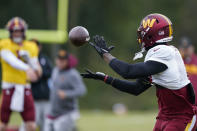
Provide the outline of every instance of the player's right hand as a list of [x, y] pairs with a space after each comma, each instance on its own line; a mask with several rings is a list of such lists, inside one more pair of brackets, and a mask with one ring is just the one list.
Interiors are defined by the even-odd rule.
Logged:
[[81, 76], [84, 78], [93, 79], [100, 80], [104, 81], [104, 80], [106, 76], [104, 73], [100, 72], [93, 73], [91, 70], [87, 69], [84, 70], [88, 73], [81, 73]]
[[103, 36], [95, 35], [97, 36], [93, 36], [93, 39], [94, 43], [90, 42], [89, 43], [90, 45], [94, 47], [100, 56], [103, 57], [103, 54], [106, 53], [110, 53], [111, 50], [114, 49], [114, 46], [111, 46], [107, 47], [107, 42], [105, 41]]
[[26, 71], [27, 76], [28, 80], [32, 82], [36, 82], [38, 79], [38, 77], [36, 73], [32, 68], [28, 68]]

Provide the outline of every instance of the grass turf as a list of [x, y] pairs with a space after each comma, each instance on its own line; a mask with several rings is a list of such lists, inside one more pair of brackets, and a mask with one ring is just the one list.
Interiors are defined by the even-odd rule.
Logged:
[[[136, 130], [138, 131], [142, 131], [147, 130], [145, 131], [150, 131], [153, 129], [155, 121], [156, 114], [157, 113], [152, 111], [150, 112], [133, 111], [128, 113], [129, 114], [121, 115], [116, 115], [111, 112], [101, 111], [82, 111], [80, 120], [77, 122], [79, 131], [132, 131]], [[15, 113], [14, 112], [11, 118], [11, 125], [20, 125], [21, 121], [19, 114]]]

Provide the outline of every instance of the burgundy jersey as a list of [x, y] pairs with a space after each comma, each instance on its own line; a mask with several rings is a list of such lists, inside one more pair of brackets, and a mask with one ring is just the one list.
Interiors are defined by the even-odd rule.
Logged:
[[195, 113], [194, 107], [192, 104], [188, 87], [187, 86], [177, 90], [173, 90], [162, 87], [157, 87], [157, 94], [158, 100], [159, 112], [157, 118], [158, 119], [166, 120], [179, 119], [183, 119], [188, 121], [186, 122], [190, 122], [191, 120], [191, 119]]

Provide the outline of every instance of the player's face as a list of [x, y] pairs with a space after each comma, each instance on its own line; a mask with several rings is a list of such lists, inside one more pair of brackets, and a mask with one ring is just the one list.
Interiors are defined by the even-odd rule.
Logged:
[[65, 59], [56, 58], [56, 66], [61, 70], [66, 69], [68, 65], [68, 61], [69, 60]]
[[16, 43], [21, 43], [23, 39], [23, 32], [20, 30], [14, 30], [12, 33], [12, 40]]

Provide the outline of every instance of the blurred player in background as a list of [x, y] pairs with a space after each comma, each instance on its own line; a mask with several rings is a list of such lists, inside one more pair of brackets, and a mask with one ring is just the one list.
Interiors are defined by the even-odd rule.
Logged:
[[[191, 42], [189, 38], [186, 37], [182, 37], [179, 46], [179, 50], [181, 54], [184, 61], [184, 62], [186, 69], [187, 72], [189, 76], [189, 78], [194, 87], [195, 92], [197, 95], [197, 57], [195, 53], [194, 52], [194, 47]], [[197, 103], [197, 96], [195, 102]]]
[[[49, 108], [49, 95], [50, 91], [48, 83], [48, 79], [51, 77], [52, 69], [52, 64], [50, 60], [46, 55], [42, 53], [42, 47], [41, 43], [37, 40], [35, 39], [30, 40], [34, 42], [37, 44], [37, 45], [39, 49], [39, 57], [38, 55], [39, 62], [42, 68], [42, 74], [36, 82], [32, 82], [31, 85], [32, 92], [34, 100], [35, 105], [36, 117], [36, 125], [39, 127], [40, 131], [43, 131], [44, 121], [45, 123], [46, 114]], [[24, 127], [24, 123], [21, 127], [20, 131], [25, 131]]]
[[49, 114], [47, 115], [47, 119], [45, 123], [44, 130], [45, 131], [73, 131], [75, 127], [75, 122], [79, 117], [78, 104], [78, 100], [77, 102], [78, 97], [84, 95], [86, 91], [86, 89], [81, 77], [75, 67], [77, 65], [77, 61], [75, 57], [70, 54], [69, 54], [64, 50], [60, 50], [56, 59], [56, 66], [53, 71], [52, 76], [52, 88], [50, 92], [50, 105]]
[[0, 131], [4, 131], [9, 121], [12, 111], [20, 112], [22, 117], [25, 122], [26, 131], [35, 131], [36, 127], [35, 120], [35, 114], [34, 103], [32, 95], [31, 87], [29, 83], [30, 81], [32, 82], [36, 81], [41, 76], [42, 72], [40, 65], [38, 61], [38, 47], [34, 42], [25, 40], [25, 32], [27, 29], [27, 24], [23, 19], [18, 17], [14, 17], [9, 21], [7, 25], [7, 29], [9, 32], [10, 38], [6, 39], [2, 39], [0, 43], [1, 54], [2, 74], [2, 97], [0, 117], [1, 121], [0, 127]]
[[119, 60], [110, 54], [110, 51], [114, 48], [108, 47], [103, 37], [97, 36], [94, 37], [94, 43], [90, 43], [96, 50], [99, 54], [109, 65], [113, 70], [126, 79], [138, 79], [134, 82], [123, 80], [117, 79], [104, 74], [100, 72], [94, 73], [88, 70], [86, 71], [88, 72], [81, 75], [85, 78], [90, 78], [94, 79], [101, 80], [111, 85], [115, 88], [121, 91], [136, 95], [140, 94], [149, 88], [154, 84], [156, 88], [156, 94], [158, 98], [158, 103], [159, 111], [154, 129], [154, 131], [194, 131], [196, 128], [196, 107], [194, 106], [195, 102], [195, 96], [192, 85], [189, 80], [187, 76], [186, 70], [182, 59], [180, 54], [177, 48], [168, 44], [172, 39], [172, 24], [170, 20], [165, 16], [160, 14], [150, 14], [142, 20], [137, 32], [138, 34], [138, 41], [142, 47], [142, 51], [136, 54], [135, 59], [143, 57], [142, 52], [147, 51], [144, 62], [133, 64], [129, 64]]
[[38, 81], [34, 82], [31, 84], [32, 88], [33, 97], [35, 101], [36, 117], [36, 124], [40, 127], [40, 131], [43, 131], [44, 122], [46, 117], [47, 110], [49, 107], [49, 95], [50, 91], [48, 83], [48, 79], [51, 77], [52, 69], [52, 64], [48, 57], [42, 53], [42, 46], [39, 41], [35, 40], [31, 40], [33, 41], [38, 45], [39, 49], [39, 62], [42, 68], [42, 74]]

